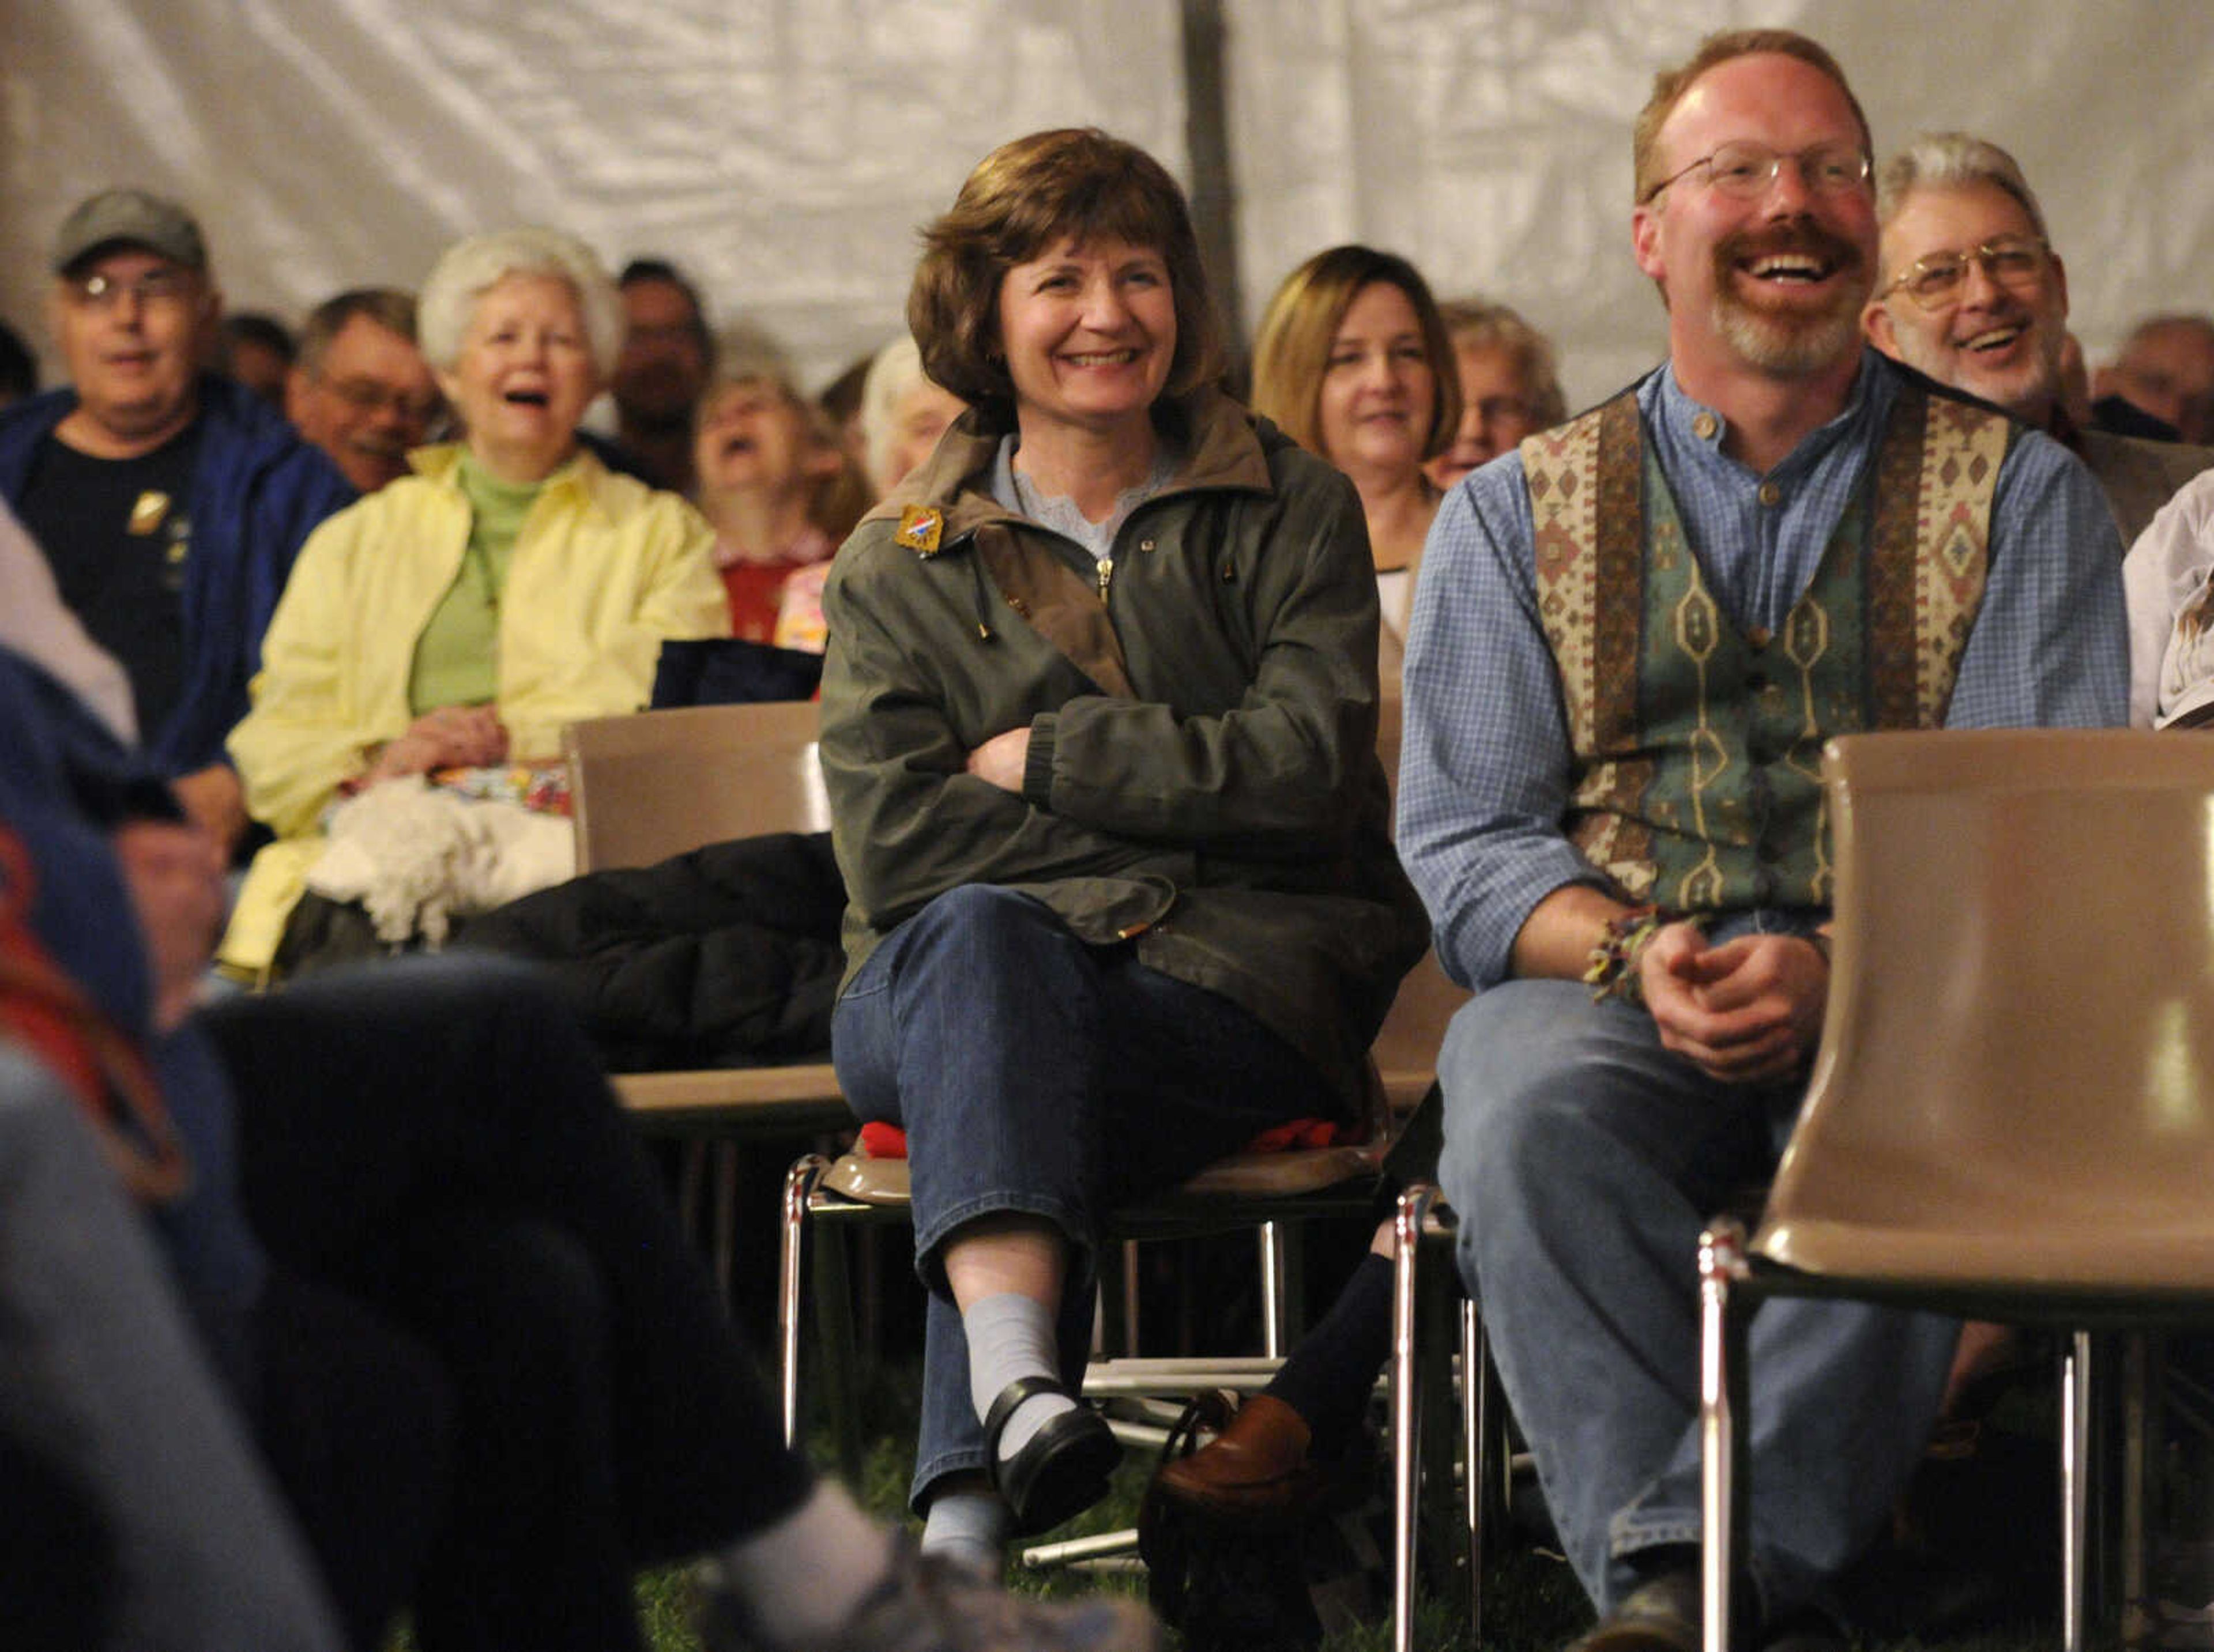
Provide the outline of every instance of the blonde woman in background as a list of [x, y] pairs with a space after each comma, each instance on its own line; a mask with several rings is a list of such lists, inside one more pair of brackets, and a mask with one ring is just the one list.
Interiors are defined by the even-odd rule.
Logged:
[[1460, 399], [1450, 340], [1428, 286], [1411, 264], [1394, 254], [1349, 244], [1320, 252], [1290, 274], [1270, 301], [1255, 341], [1252, 406], [1290, 436], [1349, 476], [1360, 496], [1378, 577], [1383, 622], [1395, 639], [1404, 634], [1416, 565], [1440, 492], [1423, 472], [1424, 462], [1445, 448], [1460, 421]]
[[[1296, 418], [1306, 407], [1327, 456], [1404, 454], [1414, 444], [1415, 412], [1423, 405], [1415, 345], [1434, 314], [1450, 338], [1459, 413], [1441, 419], [1450, 439], [1425, 466], [1427, 494], [1416, 494], [1400, 466], [1373, 472], [1391, 485], [1383, 497], [1426, 527], [1441, 494], [1470, 472], [1565, 414], [1550, 344], [1508, 307], [1471, 300], [1435, 307], [1402, 274], [1377, 273], [1401, 261], [1349, 247], [1320, 255], [1286, 283], [1263, 326], [1263, 356], [1257, 363], [1256, 404], [1278, 418]], [[1178, 1507], [1202, 1517], [1192, 1542], [1200, 1548], [1229, 1533], [1284, 1530], [1347, 1481], [1367, 1399], [1387, 1353], [1391, 1320], [1390, 1224], [1384, 1223], [1326, 1318], [1296, 1347], [1267, 1390], [1247, 1400], [1224, 1431], [1196, 1454], [1166, 1464], [1154, 1484], [1149, 1528], [1168, 1530], [1163, 1507]], [[1361, 323], [1366, 313], [1395, 314], [1399, 371], [1385, 375], [1366, 354], [1373, 330]], [[1408, 1130], [1389, 1169], [1400, 1179], [1429, 1175], [1430, 1129], [1419, 1120]], [[1358, 440], [1333, 435], [1332, 409], [1349, 402], [1357, 416], [1365, 405], [1359, 397], [1332, 394], [1331, 373], [1358, 387], [1373, 416]], [[1316, 358], [1315, 339], [1328, 336], [1332, 350], [1318, 389], [1311, 364], [1304, 376], [1281, 365]], [[1324, 332], [1333, 291], [1342, 318]], [[1398, 655], [1387, 638], [1384, 662], [1388, 682]], [[1409, 576], [1379, 571], [1379, 580], [1411, 585]], [[1370, 510], [1371, 537], [1379, 536], [1379, 512]], [[1262, 362], [1273, 369], [1264, 390]], [[1186, 1564], [1204, 1568], [1195, 1550]], [[1379, 548], [1379, 570], [1391, 554]]]

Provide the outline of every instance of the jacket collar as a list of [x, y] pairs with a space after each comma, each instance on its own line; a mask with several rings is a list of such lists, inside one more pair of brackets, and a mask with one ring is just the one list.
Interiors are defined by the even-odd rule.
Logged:
[[[965, 543], [976, 584], [978, 634], [990, 637], [995, 612], [984, 595], [988, 583], [1004, 604], [1109, 696], [1135, 697], [1122, 646], [1087, 566], [1081, 571], [1031, 533], [1016, 531], [1024, 520], [999, 503], [989, 492], [989, 477], [1007, 425], [973, 408], [948, 430], [931, 459], [870, 513], [869, 520], [899, 520], [915, 508], [939, 513], [937, 549]], [[1223, 393], [1208, 390], [1156, 406], [1155, 418], [1184, 456], [1176, 472], [1147, 504], [1174, 495], [1213, 491], [1273, 493], [1267, 454], [1288, 441]]]
[[[546, 478], [541, 485], [541, 497], [562, 498], [565, 495], [604, 515], [609, 514], [604, 495], [610, 473], [588, 449], [580, 447], [572, 459]], [[467, 448], [462, 442], [445, 442], [419, 448], [407, 454], [407, 461], [415, 473], [433, 484], [459, 491], [459, 470]]]
[[[992, 497], [988, 483], [1001, 439], [1013, 428], [1012, 418], [973, 406], [948, 429], [932, 456], [868, 512], [863, 520], [898, 519], [909, 506], [933, 507], [944, 515], [943, 543], [951, 543], [987, 522], [1018, 520]], [[1183, 449], [1184, 460], [1155, 499], [1196, 490], [1232, 490], [1268, 494], [1274, 491], [1260, 424], [1243, 405], [1219, 390], [1203, 388], [1183, 398], [1163, 399], [1153, 410], [1157, 425]]]

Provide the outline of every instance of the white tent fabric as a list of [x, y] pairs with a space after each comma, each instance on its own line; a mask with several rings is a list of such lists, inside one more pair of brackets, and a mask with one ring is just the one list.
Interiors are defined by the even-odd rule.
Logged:
[[9, 12], [0, 79], [9, 137], [0, 206], [0, 314], [44, 334], [45, 251], [69, 206], [95, 188], [131, 182], [180, 199], [201, 217], [229, 308], [269, 309], [291, 321], [340, 288], [370, 283], [417, 287], [441, 249], [462, 235], [522, 222], [552, 222], [584, 236], [614, 267], [640, 253], [670, 256], [696, 277], [725, 320], [742, 317], [784, 341], [808, 380], [824, 378], [899, 327], [921, 223], [946, 205], [974, 162], [1000, 141], [1049, 125], [1098, 122], [1131, 137], [1185, 176], [1178, 18], [1171, 0], [1061, 6], [1052, 0], [0, 0]]
[[[784, 340], [805, 380], [818, 382], [899, 326], [918, 225], [946, 204], [969, 166], [996, 142], [1045, 125], [1093, 121], [1137, 141], [1187, 178], [1183, 4], [1172, 0], [0, 0], [0, 116], [7, 137], [0, 209], [0, 309], [54, 363], [44, 326], [45, 248], [68, 206], [99, 186], [126, 180], [177, 196], [202, 216], [229, 305], [297, 318], [342, 285], [417, 283], [447, 241], [474, 230], [533, 219], [573, 228], [615, 263], [643, 252], [669, 255], [697, 275], [724, 321], [742, 317]], [[1413, 256], [1441, 294], [1479, 290], [1509, 300], [1562, 339], [1572, 400], [1600, 396], [1658, 357], [1661, 313], [1627, 257], [1629, 121], [1658, 65], [1681, 58], [1709, 27], [1758, 22], [1801, 27], [1838, 52], [1885, 147], [1920, 127], [1962, 126], [2013, 149], [2042, 196], [2068, 270], [2076, 327], [2097, 362], [2141, 313], [2214, 308], [2214, 145], [2203, 139], [2205, 88], [2214, 84], [2214, 5], [2194, 0], [1220, 0], [1242, 302], [1250, 320], [1285, 271], [1323, 245], [1362, 239]]]
[[1868, 113], [1881, 157], [1919, 130], [1965, 129], [2009, 148], [2039, 193], [2069, 275], [2072, 323], [2095, 363], [2107, 360], [2133, 319], [2157, 310], [2214, 310], [2214, 143], [2207, 139], [2207, 88], [2214, 86], [2214, 4], [2199, 0], [1233, 0], [1232, 127], [1245, 274], [1261, 296], [1309, 251], [1342, 241], [1367, 241], [1410, 256], [1441, 296], [1476, 291], [1510, 302], [1561, 341], [1571, 405], [1599, 399], [1650, 365], [1666, 349], [1661, 308], [1629, 258], [1630, 125], [1659, 68], [1686, 58], [1704, 33], [1722, 27], [1783, 26], [1808, 33], [1838, 55]]

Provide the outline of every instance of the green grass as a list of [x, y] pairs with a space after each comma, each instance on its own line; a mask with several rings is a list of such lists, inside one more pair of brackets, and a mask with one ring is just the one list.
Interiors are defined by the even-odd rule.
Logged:
[[[1588, 1606], [1567, 1564], [1557, 1556], [1520, 1542], [1507, 1544], [1485, 1569], [1483, 1652], [1556, 1652], [1591, 1620]], [[911, 1367], [878, 1375], [864, 1399], [872, 1434], [854, 1493], [864, 1504], [886, 1519], [908, 1520], [904, 1503], [914, 1447], [914, 1406], [918, 1375]], [[689, 1585], [683, 1568], [643, 1575], [637, 1590], [651, 1652], [698, 1652], [699, 1643], [689, 1629]], [[1451, 1599], [1427, 1588], [1419, 1594], [1416, 1644], [1426, 1652], [1477, 1652], [1456, 1584]], [[1132, 1526], [1153, 1462], [1134, 1453], [1127, 1458], [1110, 1498], [1055, 1537], [1115, 1530]], [[1106, 1589], [1144, 1597], [1142, 1575], [1031, 1571], [1011, 1568], [1010, 1588], [1053, 1598]], [[1373, 1618], [1325, 1637], [1320, 1652], [1389, 1652], [1391, 1630], [1381, 1608], [1385, 1584], [1378, 1582]], [[1945, 1652], [2022, 1652], [2056, 1643], [2056, 1634], [2035, 1639], [2023, 1635], [1994, 1636], [1941, 1643]], [[1923, 1652], [1924, 1642], [1905, 1639], [1863, 1643], [1862, 1652]], [[809, 1442], [814, 1460], [828, 1466], [835, 1457], [827, 1433]], [[414, 1652], [404, 1629], [393, 1641], [388, 1652]], [[2043, 1518], [2042, 1505], [2024, 1519]]]
[[[1525, 1550], [1506, 1555], [1488, 1574], [1486, 1652], [1553, 1652], [1589, 1614], [1565, 1564]], [[914, 1404], [920, 1374], [910, 1369], [878, 1377], [864, 1399], [873, 1429], [854, 1495], [865, 1506], [888, 1520], [912, 1521], [904, 1506], [914, 1450]], [[700, 1652], [689, 1625], [691, 1588], [685, 1567], [641, 1574], [638, 1585], [640, 1617], [650, 1652]], [[1135, 1453], [1128, 1454], [1109, 1498], [1054, 1535], [1058, 1539], [1132, 1527], [1153, 1463]], [[1143, 1575], [1029, 1570], [1011, 1566], [1010, 1588], [1051, 1598], [1110, 1590], [1145, 1598]], [[1428, 1652], [1475, 1652], [1460, 1612], [1444, 1600], [1423, 1599], [1419, 1613], [1417, 1644]], [[1389, 1652], [1389, 1622], [1380, 1618], [1325, 1638], [1321, 1652]], [[810, 1455], [828, 1471], [836, 1454], [826, 1432], [810, 1440]], [[417, 1652], [404, 1625], [391, 1639], [386, 1652]]]
[[[1486, 1652], [1554, 1652], [1589, 1618], [1588, 1608], [1564, 1561], [1518, 1548], [1488, 1568]], [[874, 1429], [854, 1491], [864, 1505], [887, 1519], [911, 1521], [904, 1505], [913, 1461], [916, 1372], [908, 1369], [875, 1381], [864, 1401]], [[639, 1594], [649, 1619], [651, 1652], [695, 1652], [699, 1645], [684, 1620], [685, 1584], [680, 1571], [643, 1577]], [[1141, 1498], [1154, 1466], [1150, 1457], [1128, 1454], [1109, 1498], [1053, 1535], [1061, 1539], [1134, 1527]], [[1011, 1565], [1009, 1587], [1053, 1599], [1106, 1590], [1145, 1598], [1146, 1582], [1142, 1574], [1028, 1570]], [[1419, 1604], [1417, 1644], [1428, 1652], [1476, 1652], [1459, 1606], [1424, 1594]], [[1374, 1619], [1325, 1637], [1321, 1652], [1389, 1652], [1389, 1621], [1379, 1613]], [[836, 1454], [826, 1432], [810, 1441], [810, 1455], [827, 1468]], [[1171, 1632], [1166, 1643], [1173, 1649], [1180, 1642]]]

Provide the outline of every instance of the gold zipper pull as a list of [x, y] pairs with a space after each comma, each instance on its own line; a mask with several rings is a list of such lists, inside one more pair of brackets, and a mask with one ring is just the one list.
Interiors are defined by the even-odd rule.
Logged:
[[1100, 598], [1104, 605], [1108, 598], [1109, 588], [1114, 565], [1112, 557], [1100, 558], [1098, 564], [1098, 583]]

